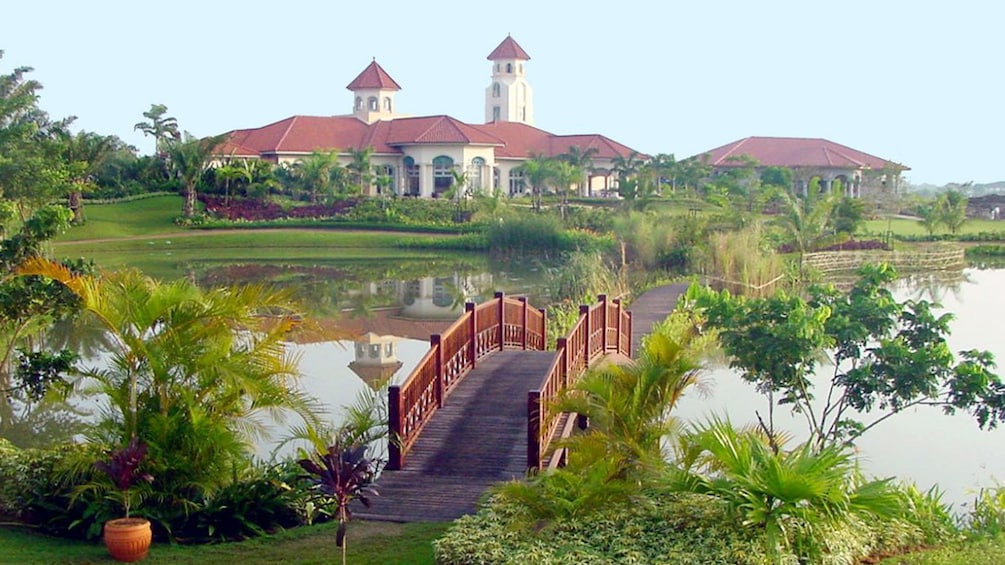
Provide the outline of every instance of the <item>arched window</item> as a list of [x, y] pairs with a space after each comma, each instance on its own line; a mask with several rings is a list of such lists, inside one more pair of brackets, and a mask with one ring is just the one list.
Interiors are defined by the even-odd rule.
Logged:
[[497, 83], [493, 83], [492, 89], [493, 97], [497, 98], [500, 97], [501, 89], [500, 84], [496, 82]]
[[355, 100], [355, 110], [361, 110], [363, 102], [361, 97], [356, 97]]
[[391, 98], [389, 97], [384, 97], [383, 101], [384, 103], [384, 107], [383, 109], [388, 112], [392, 111], [392, 107]]
[[453, 185], [453, 177], [452, 172], [454, 165], [453, 159], [447, 156], [439, 156], [433, 159], [433, 168], [434, 196], [438, 195], [448, 190]]
[[468, 185], [475, 191], [480, 191], [484, 189], [483, 180], [483, 173], [486, 162], [482, 157], [476, 157], [472, 159], [468, 173]]
[[411, 156], [405, 156], [404, 161], [406, 180], [405, 195], [410, 196], [420, 196], [420, 168]]
[[497, 105], [493, 107], [492, 116], [492, 121], [500, 121], [501, 117], [501, 107]]
[[370, 111], [377, 111], [378, 109], [378, 101], [377, 97], [373, 96], [372, 96], [368, 98], [368, 107]]
[[512, 168], [509, 173], [509, 196], [516, 196], [522, 194], [525, 189], [525, 179], [523, 170], [519, 168]]

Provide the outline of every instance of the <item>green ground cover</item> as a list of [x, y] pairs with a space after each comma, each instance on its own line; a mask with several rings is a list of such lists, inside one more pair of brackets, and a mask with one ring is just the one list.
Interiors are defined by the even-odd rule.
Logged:
[[131, 237], [184, 231], [173, 222], [180, 213], [183, 199], [176, 195], [166, 195], [138, 200], [108, 204], [86, 204], [84, 210], [86, 223], [73, 228], [58, 238], [57, 241], [67, 241]]
[[[335, 547], [335, 523], [299, 528], [241, 542], [207, 545], [173, 545], [158, 543], [153, 545], [145, 564], [241, 563], [245, 565], [280, 563], [291, 565], [341, 562], [340, 549]], [[440, 536], [448, 524], [424, 523], [400, 524], [368, 522], [351, 522], [347, 536], [348, 562], [356, 565], [411, 564], [434, 564], [432, 541]], [[51, 537], [16, 528], [0, 527], [0, 562], [24, 564], [89, 564], [114, 562], [102, 544]]]
[[[883, 234], [890, 230], [894, 235], [907, 236], [924, 236], [929, 234], [916, 219], [902, 218], [893, 218], [889, 220], [882, 218], [866, 221], [862, 231], [866, 233], [877, 234]], [[985, 232], [1005, 232], [1005, 222], [982, 219], [968, 219], [960, 229], [960, 234], [975, 234]], [[940, 226], [935, 231], [935, 236], [949, 233], [944, 227]]]

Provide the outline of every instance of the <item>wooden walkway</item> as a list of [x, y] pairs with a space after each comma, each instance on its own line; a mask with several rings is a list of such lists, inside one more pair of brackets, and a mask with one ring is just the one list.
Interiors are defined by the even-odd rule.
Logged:
[[449, 521], [476, 510], [478, 498], [491, 484], [525, 476], [527, 457], [527, 391], [537, 387], [554, 359], [555, 351], [500, 351], [484, 359], [459, 384], [420, 435], [404, 469], [399, 471], [384, 471], [377, 483], [380, 496], [372, 499], [372, 508], [354, 507], [354, 515], [363, 519], [406, 522], [417, 521]]
[[[372, 499], [372, 508], [353, 505], [354, 516], [362, 519], [403, 522], [422, 521], [449, 521], [476, 511], [479, 497], [492, 485], [505, 480], [524, 478], [527, 466], [527, 392], [538, 387], [557, 354], [553, 351], [519, 351], [505, 350], [486, 357], [460, 382], [419, 436], [403, 470], [383, 472], [376, 485], [381, 496]], [[642, 337], [671, 312], [688, 284], [677, 284], [651, 289], [631, 304], [633, 332], [632, 353], [637, 352]]]

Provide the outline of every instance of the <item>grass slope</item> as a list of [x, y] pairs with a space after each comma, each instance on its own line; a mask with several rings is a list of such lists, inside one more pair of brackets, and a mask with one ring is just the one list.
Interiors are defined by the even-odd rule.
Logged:
[[172, 222], [181, 212], [183, 199], [179, 196], [169, 195], [111, 204], [86, 204], [84, 210], [86, 221], [84, 225], [74, 227], [55, 241], [68, 241], [130, 237], [164, 233], [179, 232], [183, 230]]
[[[154, 544], [144, 564], [239, 563], [246, 565], [277, 563], [292, 565], [341, 562], [341, 549], [335, 546], [335, 524], [325, 524], [317, 526], [304, 527], [242, 542], [191, 546]], [[435, 563], [431, 542], [442, 534], [448, 524], [442, 523], [422, 523], [400, 524], [368, 522], [351, 522], [347, 536], [347, 561], [355, 565], [410, 564], [422, 565]], [[24, 564], [75, 564], [114, 563], [102, 544], [61, 539], [12, 528], [0, 528], [0, 562]]]

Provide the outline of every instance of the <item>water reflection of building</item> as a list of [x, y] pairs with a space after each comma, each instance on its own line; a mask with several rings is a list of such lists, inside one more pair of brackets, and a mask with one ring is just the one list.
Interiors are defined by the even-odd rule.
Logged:
[[355, 359], [347, 366], [375, 391], [385, 385], [403, 365], [397, 356], [397, 347], [398, 337], [391, 335], [378, 335], [372, 332], [367, 333], [354, 340], [355, 350]]

